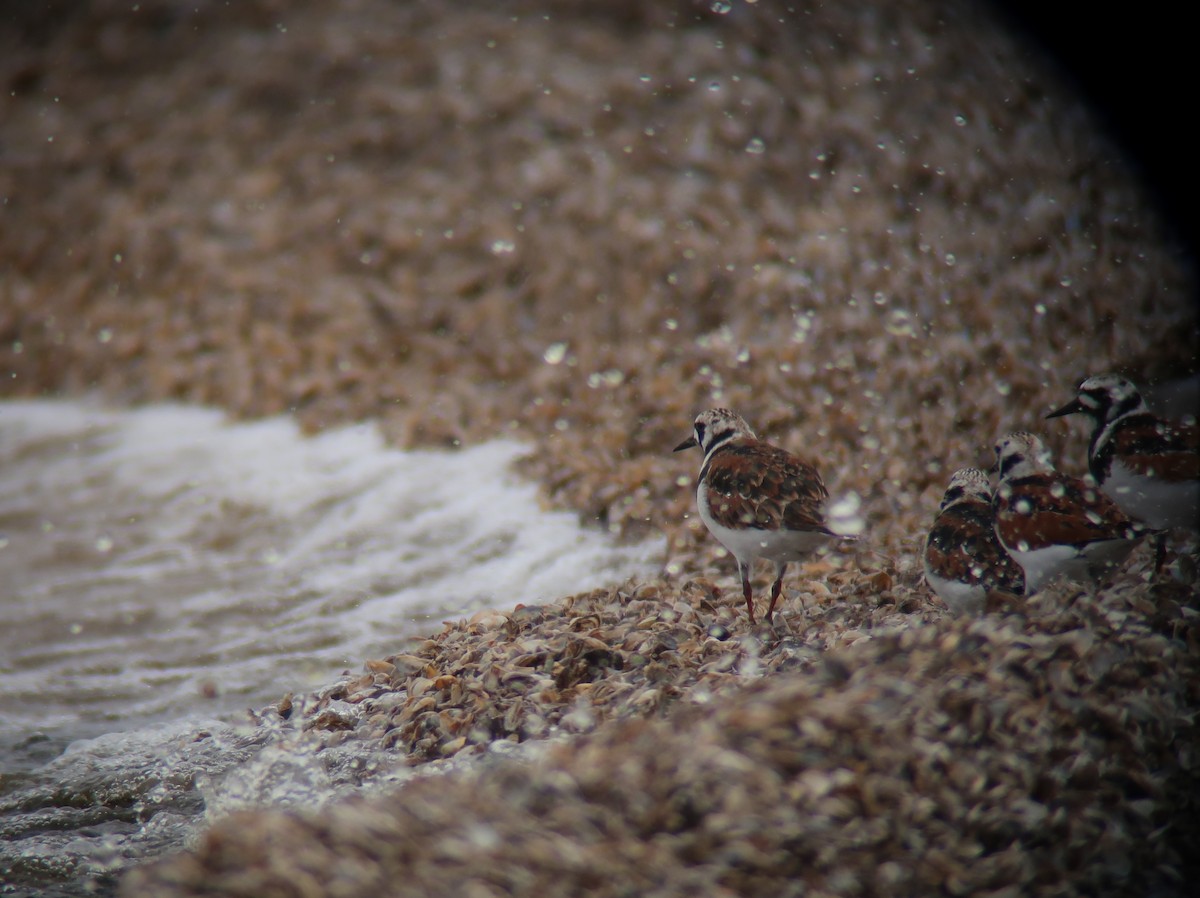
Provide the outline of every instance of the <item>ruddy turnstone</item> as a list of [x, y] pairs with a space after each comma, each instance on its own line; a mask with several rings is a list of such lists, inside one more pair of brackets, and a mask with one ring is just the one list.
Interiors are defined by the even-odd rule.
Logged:
[[1058, 576], [1093, 582], [1124, 561], [1148, 529], [1128, 516], [1096, 486], [1054, 470], [1048, 452], [1039, 437], [1027, 432], [1012, 432], [995, 443], [999, 483], [995, 493], [996, 532], [1003, 546], [1024, 570], [1026, 593], [1030, 595]]
[[997, 590], [1021, 595], [1024, 590], [1024, 575], [1022, 569], [1003, 547], [996, 535], [992, 488], [987, 474], [978, 468], [963, 468], [952, 475], [935, 519], [926, 539], [923, 557], [926, 582], [955, 614], [977, 614], [982, 611], [988, 593]]
[[750, 622], [755, 622], [750, 576], [753, 562], [760, 557], [774, 562], [777, 570], [765, 619], [770, 622], [781, 592], [783, 576], [789, 563], [803, 560], [818, 548], [842, 538], [826, 526], [822, 507], [829, 495], [818, 472], [811, 464], [780, 448], [759, 440], [745, 420], [727, 409], [716, 408], [699, 413], [694, 422], [694, 434], [675, 448], [674, 452], [699, 446], [704, 454], [696, 491], [699, 514], [706, 527], [736, 559]]
[[1093, 430], [1088, 451], [1088, 466], [1092, 476], [1123, 511], [1157, 529], [1186, 528], [1200, 530], [1200, 426], [1166, 420], [1152, 414], [1134, 384], [1115, 373], [1089, 377], [1079, 385], [1076, 398], [1045, 417], [1051, 418], [1081, 413], [1092, 420]]

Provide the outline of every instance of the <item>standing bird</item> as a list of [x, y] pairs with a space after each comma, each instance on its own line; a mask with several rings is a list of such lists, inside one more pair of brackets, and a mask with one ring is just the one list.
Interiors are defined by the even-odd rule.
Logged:
[[694, 422], [694, 433], [673, 451], [699, 447], [705, 453], [696, 488], [699, 515], [708, 529], [736, 559], [750, 622], [755, 622], [750, 576], [753, 562], [762, 557], [775, 563], [776, 574], [765, 619], [770, 622], [782, 588], [782, 582], [788, 562], [801, 561], [820, 547], [842, 538], [826, 526], [822, 507], [829, 495], [816, 468], [785, 450], [759, 440], [752, 429], [740, 416], [726, 409], [716, 408], [699, 413]]
[[1094, 478], [1123, 511], [1156, 529], [1186, 528], [1200, 530], [1200, 426], [1169, 421], [1151, 414], [1135, 385], [1114, 373], [1089, 377], [1079, 385], [1076, 398], [1045, 417], [1051, 418], [1081, 413], [1092, 420], [1093, 430], [1088, 451], [1088, 469]]
[[935, 519], [926, 539], [923, 556], [925, 579], [932, 589], [955, 614], [977, 614], [982, 612], [988, 593], [998, 590], [1019, 595], [1024, 592], [1025, 581], [1022, 569], [1001, 544], [996, 533], [992, 490], [987, 473], [977, 468], [963, 468], [952, 475]]
[[1109, 497], [1088, 482], [1055, 471], [1041, 439], [1029, 432], [1013, 432], [999, 439], [995, 445], [999, 482], [995, 495], [996, 531], [1003, 546], [1024, 570], [1027, 595], [1059, 576], [1094, 582], [1124, 561], [1148, 529], [1125, 514]]

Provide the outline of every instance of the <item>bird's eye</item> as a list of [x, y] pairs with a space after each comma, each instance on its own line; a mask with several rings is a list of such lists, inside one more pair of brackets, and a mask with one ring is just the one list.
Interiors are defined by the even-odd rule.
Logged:
[[703, 444], [705, 431], [705, 425], [701, 423], [697, 423], [695, 426], [695, 435], [698, 444]]

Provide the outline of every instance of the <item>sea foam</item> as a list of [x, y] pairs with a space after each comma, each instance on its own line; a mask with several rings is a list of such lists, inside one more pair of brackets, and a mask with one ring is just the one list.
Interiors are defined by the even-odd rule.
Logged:
[[602, 530], [583, 527], [573, 513], [543, 510], [535, 486], [512, 475], [512, 461], [537, 448], [502, 439], [454, 451], [400, 451], [387, 447], [374, 424], [359, 424], [305, 437], [288, 417], [233, 424], [216, 410], [168, 405], [113, 411], [73, 400], [0, 403], [0, 605], [7, 622], [0, 639], [0, 733], [83, 725], [88, 734], [193, 712], [219, 713], [335, 679], [343, 668], [359, 669], [363, 660], [403, 649], [405, 641], [432, 631], [444, 620], [487, 607], [511, 608], [651, 574], [663, 562], [663, 541], [621, 546]]

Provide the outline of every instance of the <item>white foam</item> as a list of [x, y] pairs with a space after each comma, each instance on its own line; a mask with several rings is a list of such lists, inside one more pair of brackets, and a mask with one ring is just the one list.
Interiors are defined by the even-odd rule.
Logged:
[[346, 426], [306, 439], [289, 418], [230, 424], [214, 410], [165, 405], [118, 411], [70, 401], [0, 402], [0, 608], [8, 622], [0, 641], [0, 729], [100, 717], [168, 717], [195, 706], [202, 691], [237, 697], [238, 705], [332, 679], [343, 668], [394, 650], [443, 620], [482, 608], [534, 603], [652, 573], [663, 560], [663, 542], [621, 547], [603, 531], [583, 528], [571, 513], [543, 511], [534, 486], [511, 475], [512, 460], [534, 449], [507, 440], [446, 452], [403, 452], [388, 448], [373, 425]]

